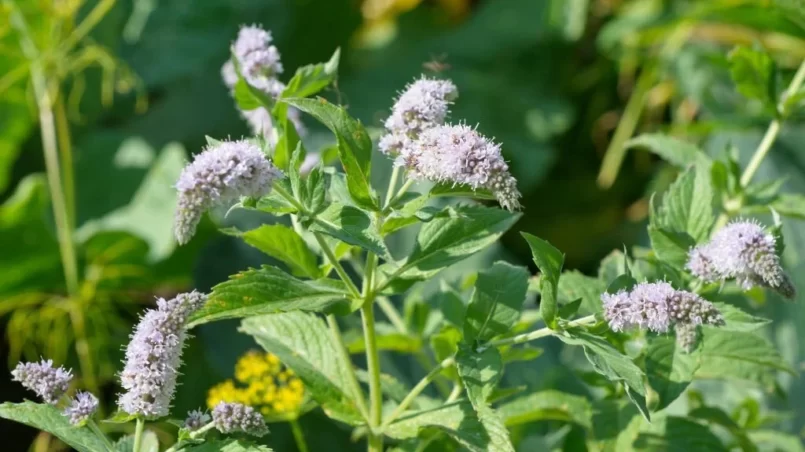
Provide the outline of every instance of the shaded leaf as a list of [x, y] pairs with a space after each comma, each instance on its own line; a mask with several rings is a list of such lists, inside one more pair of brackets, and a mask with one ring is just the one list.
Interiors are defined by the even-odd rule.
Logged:
[[592, 428], [592, 407], [585, 397], [554, 390], [547, 390], [526, 395], [501, 405], [499, 410], [507, 426], [512, 426], [545, 420], [552, 420], [575, 423], [588, 429]]
[[463, 325], [465, 343], [471, 343], [476, 340], [484, 341], [498, 335], [508, 333], [519, 317], [526, 294], [528, 283], [529, 273], [526, 268], [513, 266], [504, 262], [495, 262], [491, 268], [479, 271], [472, 297], [467, 307]]
[[651, 337], [645, 352], [645, 369], [649, 386], [656, 392], [659, 399], [658, 404], [651, 409], [655, 411], [660, 411], [669, 405], [681, 395], [691, 382], [699, 365], [700, 354], [696, 349], [691, 353], [687, 353], [678, 346], [674, 337], [670, 336]]
[[540, 312], [546, 324], [555, 329], [557, 325], [558, 304], [557, 295], [558, 286], [564, 260], [564, 255], [549, 243], [535, 236], [525, 233], [521, 233], [528, 243], [532, 253], [533, 259], [541, 273], [540, 284], [540, 290], [542, 297], [540, 303]]

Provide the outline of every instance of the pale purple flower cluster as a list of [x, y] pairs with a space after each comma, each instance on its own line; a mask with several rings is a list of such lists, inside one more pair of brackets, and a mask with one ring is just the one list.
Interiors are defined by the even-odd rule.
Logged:
[[221, 402], [212, 410], [212, 418], [216, 428], [222, 433], [241, 432], [256, 436], [263, 436], [268, 433], [268, 429], [261, 414], [252, 407], [238, 403]]
[[72, 375], [71, 371], [62, 367], [54, 368], [52, 360], [42, 360], [40, 363], [19, 363], [11, 373], [14, 381], [20, 382], [25, 388], [34, 392], [45, 402], [53, 405], [57, 404], [62, 395], [66, 392], [72, 379]]
[[457, 88], [450, 80], [431, 79], [424, 77], [408, 85], [405, 90], [398, 98], [393, 106], [391, 115], [387, 118], [384, 124], [387, 132], [381, 139], [379, 143], [380, 152], [390, 155], [400, 155], [400, 161], [404, 163], [410, 161], [412, 157], [406, 155], [413, 150], [414, 144], [421, 133], [430, 128], [443, 124], [449, 112], [449, 105], [457, 96]]
[[198, 223], [205, 211], [215, 206], [229, 204], [238, 200], [241, 196], [260, 197], [270, 192], [274, 180], [283, 176], [257, 146], [244, 140], [231, 142], [227, 141], [208, 148], [194, 158], [193, 162], [185, 167], [180, 176], [176, 186], [179, 193], [177, 210], [175, 216], [175, 235], [180, 245], [188, 242], [195, 232]]
[[[237, 39], [233, 45], [232, 50], [245, 81], [252, 87], [261, 91], [276, 99], [284, 90], [286, 86], [277, 78], [283, 71], [279, 52], [272, 42], [271, 33], [257, 26], [245, 26], [240, 29]], [[275, 145], [277, 140], [271, 116], [265, 108], [259, 107], [252, 110], [245, 110], [240, 112], [248, 124], [253, 134], [263, 136], [271, 146]], [[238, 77], [233, 60], [228, 60], [221, 69], [222, 79], [231, 92], [238, 81]], [[301, 120], [299, 111], [293, 108], [288, 108], [288, 117], [294, 125], [299, 135], [302, 136], [307, 132]]]
[[704, 324], [718, 326], [724, 323], [723, 317], [714, 305], [708, 301], [693, 293], [675, 289], [669, 284], [665, 282], [657, 282], [651, 283], [646, 282], [636, 285], [630, 292], [620, 291], [614, 294], [604, 293], [601, 297], [604, 307], [604, 315], [612, 331], [622, 331], [633, 328], [647, 329], [659, 333], [666, 333], [674, 325], [688, 325], [695, 326]]
[[423, 132], [420, 136], [409, 167], [412, 177], [422, 177], [433, 181], [467, 185], [473, 189], [485, 189], [491, 191], [503, 207], [509, 210], [516, 210], [520, 208], [520, 193], [517, 187], [517, 181], [509, 172], [509, 168], [502, 156], [500, 146], [482, 135], [472, 128], [464, 124], [436, 126]]
[[188, 293], [180, 294], [171, 300], [157, 299], [157, 309], [148, 310], [137, 325], [126, 350], [126, 359], [124, 368], [120, 375], [121, 385], [126, 391], [119, 397], [118, 404], [123, 411], [129, 414], [155, 418], [168, 415], [176, 384], [182, 349], [186, 336], [185, 328], [188, 317], [205, 303], [207, 295], [195, 291]]
[[783, 269], [776, 251], [775, 237], [760, 225], [750, 221], [737, 221], [729, 224], [717, 232], [709, 242], [691, 249], [686, 267], [696, 276], [707, 282], [712, 282], [734, 279], [747, 291], [755, 285], [759, 285], [771, 288], [790, 298], [795, 295], [795, 289]]
[[199, 429], [211, 421], [211, 416], [205, 413], [200, 410], [194, 410], [189, 412], [188, 411], [188, 415], [183, 424], [184, 428], [191, 432]]
[[699, 333], [697, 325], [685, 324], [678, 324], [674, 327], [676, 339], [676, 342], [679, 347], [686, 352], [691, 353], [696, 347], [699, 340]]
[[87, 421], [97, 410], [99, 403], [97, 398], [89, 392], [79, 391], [64, 410], [63, 414], [69, 418], [69, 422], [73, 425], [80, 425]]

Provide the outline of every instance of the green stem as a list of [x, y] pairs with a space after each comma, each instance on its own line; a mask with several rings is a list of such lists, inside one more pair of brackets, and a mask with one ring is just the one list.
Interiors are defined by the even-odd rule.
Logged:
[[[740, 185], [744, 187], [748, 186], [760, 165], [772, 147], [778, 136], [782, 125], [782, 118], [776, 118], [771, 122], [755, 152], [743, 173], [740, 180]], [[778, 111], [782, 111], [783, 103], [787, 97], [796, 93], [805, 81], [805, 61], [803, 61], [789, 85], [781, 97], [780, 105], [778, 105]]]
[[136, 420], [136, 424], [134, 436], [134, 442], [132, 452], [140, 452], [142, 439], [144, 428], [144, 421], [140, 416]]
[[285, 199], [289, 202], [301, 213], [305, 214], [307, 213], [305, 207], [290, 193], [286, 190], [279, 184], [274, 184], [273, 189]]
[[412, 179], [408, 179], [397, 192], [389, 201], [384, 209], [383, 208], [384, 212], [388, 211], [391, 205], [392, 205], [404, 195], [408, 190], [416, 181]]
[[299, 452], [309, 452], [307, 444], [304, 437], [304, 434], [297, 420], [295, 419], [289, 421], [291, 428], [297, 448]]
[[408, 334], [409, 332], [405, 323], [401, 316], [389, 298], [384, 296], [377, 296], [376, 300], [380, 308], [395, 328], [401, 333]]
[[86, 17], [62, 43], [60, 46], [66, 52], [73, 48], [76, 44], [94, 29], [94, 28], [105, 16], [114, 5], [117, 0], [101, 0], [87, 15]]
[[[203, 435], [208, 431], [215, 427], [215, 423], [216, 422], [212, 421], [207, 424], [194, 431], [190, 432], [188, 436], [190, 440], [198, 438]], [[183, 448], [185, 441], [180, 441], [175, 444], [169, 448], [164, 451], [166, 452], [175, 452]], [[136, 449], [133, 450], [136, 452]]]
[[451, 357], [442, 361], [438, 366], [434, 368], [414, 386], [410, 392], [387, 418], [381, 427], [381, 431], [389, 425], [401, 415], [410, 405], [443, 370], [455, 364], [455, 358]]
[[328, 324], [341, 360], [346, 366], [350, 375], [350, 383], [353, 394], [357, 402], [359, 411], [364, 418], [369, 422], [369, 415], [365, 399], [353, 366], [347, 349], [345, 345], [336, 318], [332, 313], [326, 316]]
[[321, 233], [313, 231], [313, 234], [323, 252], [339, 276], [343, 281], [352, 296], [357, 299], [361, 299], [361, 294], [357, 287], [347, 273], [325, 240]]
[[383, 207], [384, 209], [388, 207], [391, 201], [394, 196], [394, 191], [396, 187], [399, 176], [401, 172], [401, 167], [395, 164], [390, 178]]
[[62, 174], [64, 181], [64, 193], [67, 212], [68, 222], [70, 226], [70, 230], [74, 230], [76, 225], [76, 213], [74, 167], [69, 123], [67, 117], [62, 96], [58, 96], [55, 102], [54, 108], [56, 121], [56, 128], [61, 159], [61, 164]]
[[458, 383], [459, 384], [456, 384], [451, 392], [448, 397], [445, 403], [449, 403], [453, 402], [458, 399], [458, 397], [462, 394], [463, 390], [464, 389], [462, 384]]
[[370, 392], [370, 419], [369, 452], [382, 452], [383, 448], [383, 436], [375, 430], [381, 425], [382, 419], [382, 392], [380, 378], [379, 356], [377, 346], [373, 305], [373, 300], [367, 299], [361, 310], [365, 343], [366, 345], [367, 369], [370, 378], [369, 382]]
[[[414, 352], [414, 358], [423, 369], [426, 370], [433, 368], [436, 364], [433, 358], [422, 349]], [[449, 382], [450, 380], [446, 377], [440, 374], [434, 381], [434, 383], [442, 396], [446, 396], [450, 393]]]
[[115, 448], [114, 446], [105, 434], [101, 431], [99, 427], [95, 421], [89, 418], [87, 425], [104, 444], [105, 447], [108, 452], [115, 452]]
[[[487, 346], [499, 346], [518, 344], [549, 336], [556, 332], [550, 328], [546, 327], [541, 329], [507, 338], [489, 342]], [[595, 315], [591, 315], [568, 322], [565, 327], [571, 327], [592, 324], [596, 322]]]

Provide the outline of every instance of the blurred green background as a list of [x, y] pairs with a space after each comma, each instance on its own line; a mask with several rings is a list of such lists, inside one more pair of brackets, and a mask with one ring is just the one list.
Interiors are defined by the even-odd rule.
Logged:
[[[27, 60], [19, 48], [20, 37], [10, 24], [10, 3], [0, 5], [0, 322], [0, 355], [8, 364], [45, 355], [73, 366], [85, 385], [100, 391], [108, 403], [115, 399], [115, 375], [132, 322], [155, 298], [195, 287], [205, 291], [234, 272], [267, 261], [259, 252], [218, 232], [208, 220], [190, 245], [177, 250], [171, 230], [175, 197], [172, 185], [185, 161], [205, 144], [205, 137], [240, 137], [248, 132], [219, 74], [240, 25], [257, 23], [272, 31], [288, 75], [301, 65], [325, 61], [338, 46], [343, 51], [338, 84], [324, 95], [345, 105], [368, 126], [380, 128], [397, 92], [422, 72], [452, 78], [461, 91], [451, 119], [466, 121], [501, 143], [524, 196], [524, 216], [499, 247], [487, 254], [530, 265], [530, 255], [516, 231], [525, 231], [547, 239], [566, 254], [566, 267], [590, 274], [610, 251], [644, 243], [648, 196], [673, 180], [673, 170], [646, 153], [626, 154], [619, 169], [609, 163], [599, 175], [605, 154], [617, 164], [624, 139], [644, 131], [663, 131], [699, 143], [715, 155], [734, 145], [748, 159], [768, 122], [759, 107], [739, 96], [729, 79], [725, 53], [737, 43], [768, 49], [785, 73], [805, 59], [805, 2], [794, 0], [429, 0], [179, 0], [57, 1], [17, 1], [40, 48], [47, 73], [53, 74], [59, 144], [71, 143], [75, 184], [75, 226], [81, 284], [78, 297], [66, 297], [46, 183], [40, 133]], [[203, 405], [207, 388], [231, 375], [236, 358], [255, 344], [235, 332], [235, 323], [221, 322], [199, 328], [187, 351], [175, 414]], [[805, 379], [782, 375], [777, 388], [711, 386], [705, 396], [727, 402], [749, 396], [790, 414], [780, 424], [782, 429], [798, 434], [805, 423]], [[758, 299], [754, 309], [775, 320], [769, 332], [788, 360], [799, 370], [805, 350], [805, 313], [798, 302]], [[786, 176], [785, 190], [805, 190], [805, 126], [791, 122], [760, 171], [759, 179]], [[539, 360], [508, 367], [508, 384], [584, 391], [561, 364], [568, 359], [557, 344]], [[347, 430], [315, 412], [301, 419], [312, 450], [359, 450]], [[805, 224], [791, 220], [785, 225], [786, 262], [801, 293], [805, 292]], [[10, 450], [57, 448], [47, 437], [17, 424], [0, 420], [0, 433]], [[59, 46], [100, 4], [109, 8], [85, 38], [67, 52]], [[383, 367], [407, 382], [418, 378], [411, 361], [385, 356]], [[269, 442], [277, 451], [294, 450], [286, 424], [275, 424]], [[0, 371], [2, 400], [20, 401], [27, 396]], [[308, 121], [310, 149], [327, 145], [332, 137]], [[224, 221], [246, 227], [271, 219], [237, 212]], [[514, 433], [523, 437], [544, 435], [550, 425], [533, 424]], [[472, 263], [460, 265], [444, 276], [457, 281], [473, 269]], [[377, 154], [377, 182], [388, 174], [389, 161]], [[402, 234], [393, 245], [401, 247], [411, 238]], [[416, 296], [427, 302], [427, 288]]]

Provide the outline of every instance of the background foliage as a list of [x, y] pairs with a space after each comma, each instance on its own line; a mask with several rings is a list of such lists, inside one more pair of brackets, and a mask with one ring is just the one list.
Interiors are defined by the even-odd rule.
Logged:
[[[676, 170], [646, 152], [626, 151], [625, 140], [642, 132], [664, 131], [697, 143], [717, 157], [732, 145], [746, 161], [768, 124], [768, 105], [743, 97], [757, 83], [733, 84], [728, 53], [737, 43], [767, 49], [785, 78], [805, 57], [805, 16], [797, 0], [627, 1], [610, 0], [378, 1], [372, 0], [174, 1], [118, 0], [90, 35], [93, 41], [67, 59], [53, 58], [64, 77], [64, 117], [69, 120], [75, 160], [75, 222], [80, 240], [79, 259], [83, 280], [80, 301], [61, 299], [63, 279], [44, 177], [41, 145], [25, 61], [0, 11], [0, 284], [1, 352], [10, 364], [44, 355], [65, 363], [78, 363], [77, 348], [91, 349], [96, 359], [88, 365], [108, 399], [114, 396], [113, 374], [135, 314], [156, 295], [172, 294], [190, 286], [205, 290], [244, 268], [268, 262], [262, 254], [233, 237], [217, 234], [208, 223], [189, 247], [175, 248], [170, 227], [176, 197], [171, 186], [187, 157], [205, 144], [203, 136], [236, 137], [247, 133], [219, 74], [240, 24], [256, 22], [273, 31], [288, 74], [302, 64], [327, 60], [337, 46], [343, 49], [337, 91], [329, 92], [368, 126], [380, 127], [396, 92], [420, 72], [439, 69], [459, 86], [462, 96], [452, 115], [482, 124], [480, 131], [501, 141], [524, 196], [524, 215], [497, 248], [451, 269], [446, 278], [461, 286], [468, 271], [499, 258], [524, 265], [531, 263], [531, 253], [515, 230], [545, 238], [565, 253], [565, 267], [594, 277], [598, 261], [614, 250], [650, 243], [646, 228], [650, 194], [666, 189]], [[805, 424], [805, 411], [795, 402], [805, 396], [805, 381], [797, 374], [782, 373], [761, 385], [708, 383], [696, 388], [707, 405], [717, 405], [764, 425], [798, 435]], [[196, 408], [209, 387], [231, 376], [236, 357], [255, 345], [250, 337], [236, 333], [236, 324], [225, 321], [199, 327], [184, 360], [194, 373], [184, 377], [176, 412]], [[537, 361], [508, 364], [505, 385], [583, 394], [584, 387], [565, 365], [584, 359], [553, 341]], [[800, 302], [788, 303], [758, 293], [748, 311], [775, 320], [764, 328], [788, 364], [801, 370], [805, 322]], [[784, 191], [795, 194], [805, 189], [805, 160], [798, 148], [805, 131], [796, 120], [789, 122], [756, 179], [771, 182], [783, 176]], [[58, 41], [61, 17], [85, 18], [94, 2], [22, 2], [40, 42]], [[340, 444], [344, 450], [360, 449], [350, 442], [349, 432], [314, 412], [300, 420], [313, 450]], [[785, 263], [801, 294], [805, 289], [805, 223], [790, 219], [785, 222]], [[553, 441], [548, 423], [521, 422], [513, 434], [535, 449]], [[413, 359], [384, 357], [383, 367], [410, 384], [418, 379]], [[34, 431], [2, 420], [0, 429], [18, 451], [30, 444]], [[432, 300], [436, 287], [423, 289], [406, 300], [406, 313], [414, 319], [418, 305]], [[267, 219], [236, 211], [225, 222], [244, 231]], [[292, 450], [292, 439], [284, 423], [272, 427], [275, 450]], [[774, 205], [804, 219], [805, 206], [795, 197]], [[24, 395], [0, 373], [0, 390], [20, 402]], [[326, 142], [331, 136], [308, 120], [312, 141]], [[388, 178], [388, 162], [377, 161], [374, 180]], [[408, 249], [413, 236], [402, 234], [391, 249]], [[84, 333], [75, 329], [75, 312], [86, 312]], [[738, 80], [757, 77], [750, 67], [732, 76]], [[577, 409], [578, 425], [590, 424]]]

